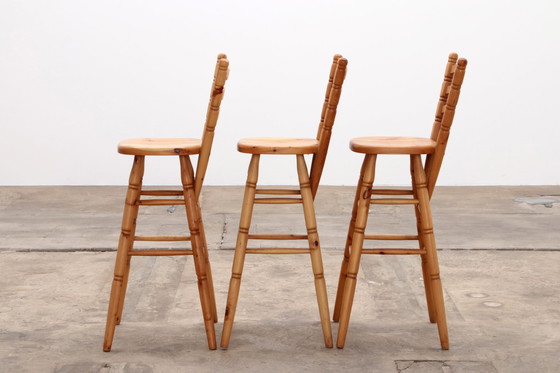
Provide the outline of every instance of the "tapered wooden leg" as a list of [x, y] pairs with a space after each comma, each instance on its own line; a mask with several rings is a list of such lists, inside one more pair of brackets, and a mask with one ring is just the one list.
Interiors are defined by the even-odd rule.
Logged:
[[367, 190], [362, 186], [365, 162], [362, 165], [359, 180], [357, 184], [351, 219], [349, 225], [342, 263], [340, 272], [333, 317], [333, 321], [338, 322], [340, 317], [340, 311], [346, 277], [348, 263], [350, 255], [350, 250], [356, 219], [358, 203], [360, 196]]
[[207, 337], [208, 347], [213, 350], [217, 348], [213, 315], [212, 317], [211, 299], [206, 268], [206, 257], [204, 253], [203, 243], [200, 232], [200, 218], [196, 195], [194, 189], [194, 174], [191, 162], [188, 156], [179, 156], [181, 167], [181, 175], [183, 187], [183, 191], [186, 207], [186, 212], [191, 238], [191, 242], [193, 254], [193, 259], [198, 280], [198, 287], [202, 311]]
[[362, 182], [357, 188], [365, 190], [360, 196], [358, 202], [357, 215], [353, 235], [349, 261], [348, 264], [344, 291], [341, 302], [341, 307], [337, 340], [337, 347], [342, 348], [344, 347], [356, 285], [364, 238], [364, 234], [367, 224], [368, 214], [371, 197], [370, 190], [372, 186], [375, 172], [376, 155], [367, 154], [365, 157], [363, 166], [364, 170]]
[[[429, 274], [428, 262], [426, 254], [421, 254], [421, 262], [423, 277], [423, 281], [424, 285], [428, 311], [429, 319], [431, 323], [436, 323], [435, 308], [433, 302], [433, 296], [431, 288], [431, 282]], [[424, 244], [422, 238], [421, 221], [421, 217], [418, 205], [414, 205], [415, 212], [419, 246], [420, 249], [424, 249]], [[413, 193], [415, 199], [418, 199], [416, 188], [414, 186], [415, 182], [414, 175], [414, 169], [412, 160], [411, 156], [410, 168], [411, 176], [412, 177]]]
[[250, 228], [256, 189], [256, 184], [258, 180], [258, 170], [260, 155], [254, 154], [251, 159], [249, 167], [243, 203], [237, 240], [232, 268], [232, 273], [230, 281], [221, 340], [221, 348], [228, 348], [232, 330], [239, 293], [243, 268], [246, 252], [248, 237], [248, 233]]
[[133, 245], [135, 224], [138, 213], [138, 202], [140, 194], [144, 169], [144, 156], [135, 156], [129, 179], [129, 184], [126, 196], [120, 235], [115, 264], [114, 275], [108, 309], [106, 327], [104, 339], [103, 350], [107, 352], [111, 350], [117, 320], [120, 316], [119, 312], [122, 312], [122, 306], [126, 289], [125, 282], [125, 277], [128, 278], [127, 271], [127, 263], [129, 258], [128, 251]]
[[449, 346], [448, 334], [445, 311], [442, 285], [440, 277], [439, 267], [435, 239], [433, 231], [433, 226], [430, 203], [430, 199], [427, 187], [426, 178], [420, 155], [411, 155], [414, 177], [414, 187], [419, 203], [419, 210], [421, 226], [421, 238], [427, 253], [426, 254], [427, 265], [430, 279], [433, 303], [435, 310], [435, 315], [442, 349], [447, 350]]
[[[128, 256], [126, 262], [123, 278], [121, 295], [119, 301], [117, 313], [116, 325], [120, 325], [122, 319], [122, 315], [124, 306], [124, 302], [129, 278], [131, 260], [131, 256]], [[129, 247], [127, 251], [132, 250], [132, 247]], [[134, 235], [134, 232], [131, 233]], [[132, 243], [134, 242], [132, 239]]]
[[318, 304], [325, 345], [328, 348], [332, 348], [333, 344], [332, 331], [330, 321], [327, 292], [322, 259], [318, 234], [312, 193], [306, 163], [303, 155], [296, 155], [297, 161], [297, 168], [300, 187], [303, 204], [304, 215], [307, 231], [312, 267], [315, 279], [315, 286]]
[[200, 229], [200, 233], [202, 241], [204, 258], [205, 262], [208, 285], [210, 297], [210, 304], [212, 312], [212, 316], [214, 323], [218, 322], [217, 308], [216, 305], [214, 288], [211, 267], [209, 257], [208, 248], [205, 233], [202, 216], [202, 212], [200, 207], [200, 203], [197, 203], [198, 212], [198, 216], [200, 217], [199, 225]]

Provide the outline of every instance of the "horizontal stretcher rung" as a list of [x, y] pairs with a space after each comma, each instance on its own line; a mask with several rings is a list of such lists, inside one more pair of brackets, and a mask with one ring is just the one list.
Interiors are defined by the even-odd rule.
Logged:
[[166, 236], [160, 235], [156, 236], [135, 236], [134, 239], [136, 241], [190, 241], [190, 236], [168, 235]]
[[255, 198], [254, 201], [255, 204], [298, 204], [302, 203], [302, 199], [300, 198]]
[[371, 203], [373, 204], [388, 205], [412, 205], [417, 204], [419, 203], [417, 199], [394, 198], [393, 198], [379, 198], [374, 199], [371, 199]]
[[393, 189], [371, 189], [371, 194], [374, 195], [413, 195], [413, 190]]
[[184, 199], [149, 199], [147, 200], [141, 200], [139, 201], [139, 205], [159, 206], [170, 205], [184, 205], [185, 203]]
[[256, 189], [256, 194], [280, 195], [300, 195], [302, 191], [298, 190], [280, 189]]
[[164, 249], [147, 249], [145, 250], [141, 249], [139, 250], [133, 250], [128, 252], [128, 255], [133, 256], [161, 256], [184, 255], [193, 255], [192, 250], [180, 250], [176, 249], [172, 250]]
[[249, 254], [301, 254], [310, 253], [310, 249], [308, 248], [261, 248], [257, 249], [246, 249], [245, 252]]
[[179, 190], [143, 190], [142, 192], [141, 190], [141, 195], [154, 196], [181, 196], [183, 195], [183, 191]]
[[362, 249], [362, 254], [369, 254], [392, 255], [417, 255], [426, 254], [426, 250], [414, 249], [402, 249], [384, 248], [380, 248], [378, 249]]
[[413, 235], [391, 234], [373, 234], [371, 235], [364, 235], [364, 239], [373, 240], [418, 240], [418, 236], [417, 235]]
[[272, 240], [294, 240], [307, 239], [308, 237], [309, 236], [305, 235], [283, 234], [249, 234], [248, 237], [250, 239]]

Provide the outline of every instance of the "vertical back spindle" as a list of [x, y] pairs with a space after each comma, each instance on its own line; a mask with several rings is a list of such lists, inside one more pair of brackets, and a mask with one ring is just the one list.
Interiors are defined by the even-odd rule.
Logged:
[[195, 194], [198, 199], [206, 172], [214, 136], [214, 132], [217, 122], [219, 114], [221, 101], [222, 101], [224, 92], [224, 86], [229, 74], [229, 62], [225, 54], [219, 54], [217, 60], [210, 97], [202, 139], [201, 150], [198, 158], [195, 181]]
[[332, 84], [329, 82], [330, 92], [326, 101], [326, 105], [324, 105], [322, 118], [319, 129], [320, 132], [318, 136], [319, 143], [318, 152], [314, 154], [310, 174], [311, 188], [313, 199], [316, 194], [324, 166], [330, 141], [333, 126], [341, 93], [343, 83], [346, 75], [346, 71], [348, 62], [345, 58], [339, 57], [337, 60]]
[[439, 100], [436, 111], [435, 118], [432, 129], [431, 138], [432, 140], [437, 141], [437, 137], [440, 129], [444, 109], [448, 98], [449, 90], [450, 85], [451, 85], [458, 57], [457, 53], [450, 53], [448, 59], [444, 75], [444, 80], [441, 87]]
[[459, 98], [467, 64], [467, 60], [461, 57], [458, 61], [443, 112], [440, 129], [437, 138], [437, 143], [435, 151], [427, 158], [425, 168], [427, 177], [428, 191], [431, 198], [439, 173], [446, 148], [449, 136], [451, 125], [452, 125], [456, 106]]
[[320, 141], [324, 122], [326, 111], [327, 113], [329, 99], [336, 69], [338, 60], [343, 56], [336, 54], [333, 56], [333, 60], [330, 71], [328, 84], [326, 90], [325, 97], [321, 113], [321, 118], [316, 138]]

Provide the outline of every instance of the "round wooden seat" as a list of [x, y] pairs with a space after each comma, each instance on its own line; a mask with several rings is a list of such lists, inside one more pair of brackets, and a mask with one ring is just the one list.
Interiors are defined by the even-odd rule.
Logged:
[[433, 153], [436, 147], [437, 143], [429, 138], [403, 137], [361, 137], [352, 139], [350, 140], [350, 149], [355, 152], [369, 154], [429, 154]]
[[238, 143], [238, 151], [243, 153], [256, 154], [313, 154], [317, 152], [319, 144], [318, 139], [304, 138], [293, 138], [275, 137], [263, 138], [247, 138], [241, 139]]
[[122, 141], [118, 144], [118, 152], [122, 154], [133, 155], [160, 155], [164, 156], [169, 155], [186, 155], [199, 154], [201, 147], [201, 140], [193, 138], [137, 138], [135, 139], [129, 139]]

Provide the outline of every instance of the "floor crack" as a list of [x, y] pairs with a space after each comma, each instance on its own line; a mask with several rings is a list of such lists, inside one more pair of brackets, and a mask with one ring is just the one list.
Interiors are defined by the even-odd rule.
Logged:
[[227, 231], [228, 220], [227, 215], [224, 215], [224, 221], [223, 228], [220, 241], [219, 248], [219, 249], [223, 249], [223, 243], [224, 243]]

